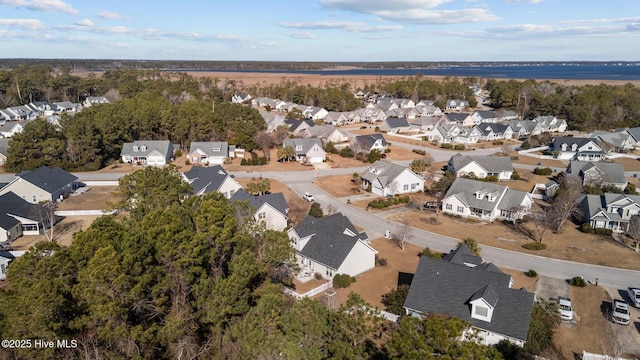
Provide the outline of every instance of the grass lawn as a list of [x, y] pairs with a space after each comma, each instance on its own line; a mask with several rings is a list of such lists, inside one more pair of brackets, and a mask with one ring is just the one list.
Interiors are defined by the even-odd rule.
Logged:
[[623, 158], [616, 158], [618, 159], [614, 159], [611, 161], [615, 163], [622, 164], [623, 166], [625, 171], [640, 171], [640, 163], [639, 159]]
[[534, 251], [523, 249], [522, 245], [531, 241], [530, 239], [521, 234], [498, 222], [492, 223], [472, 223], [465, 220], [442, 216], [438, 217], [441, 224], [435, 225], [428, 223], [428, 219], [435, 214], [431, 212], [412, 210], [408, 210], [401, 214], [393, 215], [389, 218], [399, 222], [406, 220], [414, 227], [459, 239], [471, 236], [481, 244], [552, 258], [627, 269], [640, 270], [640, 253], [636, 253], [620, 245], [609, 236], [581, 233], [573, 223], [567, 222], [557, 235], [548, 230], [545, 235], [544, 242], [547, 246], [546, 250]]
[[361, 194], [365, 194], [361, 187], [360, 179], [355, 182], [352, 182], [353, 176], [352, 174], [345, 174], [343, 175], [336, 175], [320, 177], [315, 180], [314, 183], [328, 193], [337, 198]]
[[[270, 193], [277, 193], [282, 192], [287, 202], [291, 202], [295, 198], [301, 198], [297, 194], [290, 189], [289, 186], [277, 180], [273, 179], [269, 179], [270, 183]], [[241, 186], [245, 187], [247, 183], [259, 181], [261, 179], [257, 178], [237, 178], [235, 179]]]
[[516, 153], [517, 159], [512, 161], [513, 163], [531, 165], [539, 166], [544, 167], [566, 168], [568, 163], [560, 160], [552, 159], [540, 159], [524, 155], [517, 155]]

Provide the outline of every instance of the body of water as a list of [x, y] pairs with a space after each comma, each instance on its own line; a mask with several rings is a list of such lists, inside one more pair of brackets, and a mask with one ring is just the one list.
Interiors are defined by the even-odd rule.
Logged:
[[362, 68], [343, 70], [252, 70], [184, 70], [184, 71], [207, 72], [243, 72], [307, 74], [330, 75], [408, 76], [414, 76], [419, 73], [425, 75], [466, 77], [520, 79], [560, 79], [583, 80], [620, 80], [625, 81], [640, 80], [640, 65], [578, 65], [543, 64], [537, 65], [482, 66], [456, 66], [441, 68]]

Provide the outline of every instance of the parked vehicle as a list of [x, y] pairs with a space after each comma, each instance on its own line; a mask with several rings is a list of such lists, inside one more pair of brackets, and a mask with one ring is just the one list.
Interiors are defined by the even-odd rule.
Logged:
[[315, 201], [315, 200], [314, 196], [310, 193], [309, 192], [305, 192], [303, 196], [303, 198], [309, 202], [311, 202]]
[[640, 288], [629, 288], [628, 293], [631, 300], [631, 305], [635, 307], [640, 308]]
[[562, 320], [565, 321], [572, 321], [573, 319], [573, 311], [572, 304], [570, 298], [562, 296], [558, 297], [559, 312]]
[[627, 303], [621, 300], [615, 299], [613, 302], [612, 320], [616, 323], [624, 325], [629, 325], [630, 319], [630, 314], [628, 308]]

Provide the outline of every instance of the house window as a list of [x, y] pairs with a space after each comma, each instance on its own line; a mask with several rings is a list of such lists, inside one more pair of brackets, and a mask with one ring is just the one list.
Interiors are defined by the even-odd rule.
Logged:
[[301, 151], [303, 150], [303, 146], [301, 145], [296, 145], [296, 151]]
[[39, 229], [37, 224], [25, 224], [23, 225], [22, 226], [23, 232], [28, 231], [38, 231]]
[[233, 197], [235, 193], [235, 190], [230, 190], [229, 194], [230, 192], [230, 197]]
[[142, 145], [140, 148], [141, 151], [146, 151], [147, 149], [146, 145]]
[[411, 185], [411, 190], [415, 190], [418, 184], [414, 184], [416, 183], [412, 184]]
[[487, 317], [488, 315], [488, 308], [480, 306], [476, 306], [475, 309], [475, 314], [483, 317]]
[[333, 277], [333, 270], [332, 270], [328, 268], [326, 270], [326, 276], [330, 278]]
[[457, 206], [457, 212], [459, 213], [463, 213], [464, 211], [464, 207], [460, 206]]
[[258, 214], [259, 219], [265, 219], [266, 217], [266, 212], [262, 212]]
[[292, 244], [297, 245], [297, 238], [293, 237], [290, 239], [290, 240]]
[[403, 187], [403, 191], [408, 191], [409, 189], [409, 184], [404, 184]]
[[34, 195], [32, 197], [33, 202], [37, 202], [37, 197], [38, 196]]
[[446, 210], [452, 210], [453, 207], [452, 204], [446, 204], [446, 207], [445, 205]]
[[133, 151], [136, 152], [138, 151], [138, 146], [133, 146]]

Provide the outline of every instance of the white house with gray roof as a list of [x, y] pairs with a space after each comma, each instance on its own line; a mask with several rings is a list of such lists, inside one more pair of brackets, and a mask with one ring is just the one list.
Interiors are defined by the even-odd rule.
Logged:
[[355, 154], [362, 153], [367, 154], [373, 150], [377, 150], [381, 153], [385, 153], [388, 144], [382, 134], [378, 133], [367, 135], [358, 135], [353, 138], [350, 143], [349, 146]]
[[523, 289], [518, 290], [511, 288], [513, 281], [511, 276], [504, 273], [493, 264], [484, 262], [480, 257], [474, 256], [464, 245], [440, 259], [421, 257], [410, 286], [404, 305], [407, 315], [418, 317], [433, 315], [443, 315], [460, 318], [470, 324], [468, 331], [476, 331], [479, 342], [485, 345], [494, 345], [504, 339], [522, 347], [526, 344], [535, 295]]
[[405, 133], [411, 131], [412, 128], [405, 117], [387, 117], [380, 126], [380, 130], [385, 131], [391, 133]]
[[469, 105], [468, 101], [464, 100], [456, 99], [451, 99], [446, 101], [445, 105], [445, 109], [448, 111], [464, 111]]
[[550, 115], [545, 116], [539, 116], [531, 120], [540, 124], [542, 128], [542, 132], [565, 132], [568, 126], [565, 119], [558, 119], [557, 117]]
[[23, 120], [21, 121], [8, 121], [0, 125], [0, 137], [9, 138], [23, 131], [24, 127], [29, 121], [27, 120]]
[[294, 150], [296, 154], [296, 159], [301, 162], [318, 163], [324, 162], [326, 158], [326, 153], [319, 138], [304, 138], [302, 139], [292, 138], [290, 139], [285, 139], [283, 143], [283, 147], [291, 146]]
[[349, 138], [347, 133], [333, 126], [334, 125], [327, 125], [315, 126], [307, 128], [303, 131], [302, 136], [306, 138], [317, 138], [321, 140], [324, 145], [328, 142], [332, 142], [336, 144], [347, 142]]
[[253, 195], [248, 193], [242, 189], [238, 189], [235, 193], [229, 200], [233, 202], [246, 202], [248, 206], [252, 209], [252, 216], [255, 221], [259, 223], [263, 223], [266, 229], [278, 231], [282, 231], [288, 226], [288, 213], [289, 207], [282, 193], [276, 193], [260, 195]]
[[621, 190], [625, 189], [628, 183], [628, 181], [625, 176], [623, 165], [618, 163], [598, 162], [570, 161], [570, 162], [567, 168], [567, 173], [579, 176], [582, 181], [583, 185], [608, 186], [613, 186]]
[[370, 166], [360, 177], [362, 181], [362, 187], [367, 188], [371, 185], [371, 192], [379, 196], [384, 196], [409, 193], [415, 193], [424, 190], [424, 179], [407, 168], [390, 162], [379, 160]]
[[66, 197], [77, 188], [77, 177], [66, 171], [58, 167], [50, 168], [43, 166], [34, 170], [19, 172], [13, 180], [0, 189], [0, 195], [12, 192], [19, 196], [28, 202], [34, 204], [45, 202], [61, 200]]
[[630, 218], [635, 215], [640, 215], [640, 196], [614, 193], [605, 193], [601, 195], [586, 194], [579, 200], [581, 207], [583, 218], [583, 223], [589, 223], [593, 229], [597, 228], [610, 229], [615, 232], [624, 232], [628, 230]]
[[123, 162], [138, 165], [165, 166], [173, 156], [173, 146], [169, 140], [137, 140], [132, 143], [128, 142], [123, 144], [121, 152], [121, 157]]
[[228, 142], [191, 142], [188, 157], [189, 161], [193, 164], [206, 166], [223, 164], [225, 160], [230, 156], [229, 146]]
[[189, 171], [182, 173], [183, 179], [191, 185], [193, 189], [192, 194], [198, 196], [204, 195], [216, 191], [222, 193], [229, 200], [238, 191], [243, 187], [220, 165], [216, 165], [211, 167], [203, 167], [195, 166]]
[[288, 230], [288, 235], [292, 245], [296, 251], [296, 260], [301, 270], [296, 279], [304, 282], [313, 279], [315, 274], [319, 274], [322, 278], [330, 280], [337, 274], [346, 274], [352, 276], [356, 276], [374, 268], [377, 251], [368, 244], [369, 240], [365, 232], [360, 233], [346, 216], [340, 213], [336, 213], [319, 219], [308, 215], [298, 226]]
[[463, 178], [457, 178], [446, 193], [442, 201], [442, 212], [449, 214], [459, 216], [466, 218], [471, 217], [486, 221], [492, 222], [495, 220], [510, 220], [519, 219], [528, 213], [533, 203], [533, 199], [530, 193], [510, 189], [506, 186], [493, 183]]
[[549, 149], [558, 153], [557, 158], [563, 160], [568, 160], [573, 159], [581, 161], [600, 161], [606, 158], [606, 154], [602, 147], [599, 145], [597, 140], [593, 138], [564, 136], [565, 137], [558, 137], [554, 138], [550, 148]]
[[447, 170], [455, 173], [458, 177], [471, 174], [481, 179], [490, 176], [495, 176], [500, 181], [510, 180], [514, 170], [510, 157], [506, 156], [468, 156], [458, 153], [451, 157], [447, 165]]

